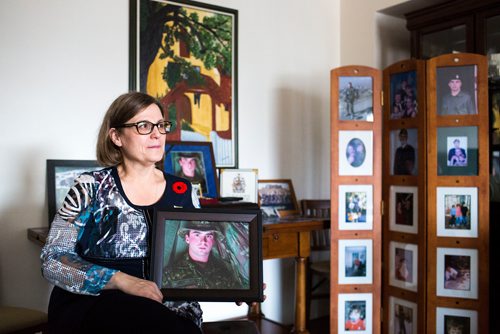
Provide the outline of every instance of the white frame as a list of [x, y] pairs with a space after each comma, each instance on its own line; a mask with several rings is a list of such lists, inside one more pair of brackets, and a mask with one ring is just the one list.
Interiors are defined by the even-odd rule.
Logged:
[[[389, 285], [412, 291], [417, 292], [418, 288], [418, 245], [414, 244], [396, 242], [392, 240], [389, 245], [389, 250], [390, 254], [389, 259]], [[407, 282], [396, 278], [395, 254], [396, 248], [412, 251], [412, 263], [411, 282]]]
[[[436, 296], [454, 297], [472, 299], [478, 299], [478, 249], [452, 248], [440, 248], [438, 247], [436, 251], [437, 256], [436, 267]], [[445, 279], [444, 275], [445, 265], [445, 255], [460, 256], [470, 256], [470, 290], [457, 290], [444, 288]]]
[[[338, 216], [339, 226], [339, 230], [373, 230], [373, 185], [339, 185], [338, 192], [339, 205]], [[366, 201], [367, 202], [366, 209], [366, 222], [350, 223], [346, 222], [346, 192], [367, 192]]]
[[395, 326], [395, 305], [401, 305], [410, 308], [412, 311], [412, 315], [411, 332], [409, 330], [406, 334], [418, 334], [417, 330], [418, 318], [417, 319], [418, 311], [418, 307], [416, 303], [412, 302], [402, 299], [396, 297], [390, 296], [389, 301], [389, 333], [396, 333]]
[[[474, 238], [478, 237], [478, 187], [437, 187], [437, 193], [436, 218], [437, 236], [454, 237]], [[471, 196], [471, 205], [469, 209], [470, 215], [470, 230], [462, 229], [446, 229], [445, 222], [446, 218], [444, 208], [446, 195], [467, 195]]]
[[338, 321], [338, 334], [347, 333], [352, 333], [352, 331], [345, 331], [345, 301], [366, 301], [365, 314], [365, 330], [356, 331], [356, 333], [372, 333], [373, 323], [373, 307], [372, 302], [373, 298], [371, 293], [360, 293], [344, 294], [340, 293], [342, 294], [338, 294], [338, 313], [337, 317]]
[[447, 315], [465, 317], [470, 317], [470, 334], [478, 334], [478, 312], [474, 310], [458, 309], [454, 308], [436, 307], [436, 334], [445, 334], [444, 325], [445, 325], [444, 318]]
[[[373, 131], [348, 131], [342, 130], [337, 132], [339, 137], [338, 144], [338, 151], [339, 175], [373, 175]], [[345, 154], [348, 143], [355, 138], [361, 139], [365, 147], [365, 158], [363, 162], [360, 166], [356, 167], [351, 166], [347, 159]]]
[[[338, 280], [339, 284], [372, 284], [373, 280], [373, 239], [340, 239], [338, 245], [339, 249], [338, 250], [339, 257], [338, 264], [338, 274], [339, 272]], [[346, 260], [345, 262], [346, 252], [346, 247], [357, 247], [366, 247], [366, 251], [365, 266], [366, 273], [364, 277], [347, 277], [345, 274]]]
[[[389, 230], [399, 232], [417, 234], [418, 232], [418, 187], [410, 186], [390, 186], [389, 215]], [[406, 225], [396, 224], [396, 193], [413, 193], [413, 201], [412, 205], [413, 209], [413, 226]]]
[[[243, 197], [242, 201], [247, 202], [258, 203], [258, 169], [221, 169], [219, 177], [220, 179], [220, 197]], [[238, 174], [244, 178], [246, 187], [248, 187], [243, 193], [235, 192], [231, 189], [232, 181]]]

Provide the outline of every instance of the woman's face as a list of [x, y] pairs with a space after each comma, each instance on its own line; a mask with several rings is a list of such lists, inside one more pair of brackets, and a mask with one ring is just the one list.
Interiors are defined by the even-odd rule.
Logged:
[[[125, 162], [137, 163], [143, 165], [149, 165], [154, 164], [163, 158], [166, 136], [159, 133], [158, 127], [154, 127], [152, 132], [147, 135], [140, 135], [135, 127], [128, 127], [126, 128], [121, 128], [119, 132], [115, 129], [110, 129], [110, 136], [114, 143], [121, 149]], [[134, 123], [142, 121], [147, 121], [156, 124], [164, 119], [159, 108], [156, 104], [151, 104], [125, 123]]]

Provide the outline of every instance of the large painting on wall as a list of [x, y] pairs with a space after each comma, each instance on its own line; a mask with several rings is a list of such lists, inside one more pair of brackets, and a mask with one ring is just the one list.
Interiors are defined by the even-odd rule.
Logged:
[[237, 133], [237, 22], [238, 14], [237, 10], [192, 1], [130, 0], [130, 89], [144, 92], [159, 99], [165, 108], [166, 119], [172, 121], [175, 125], [171, 133], [167, 134], [167, 140], [182, 141], [210, 141], [213, 145], [216, 167], [238, 168]]

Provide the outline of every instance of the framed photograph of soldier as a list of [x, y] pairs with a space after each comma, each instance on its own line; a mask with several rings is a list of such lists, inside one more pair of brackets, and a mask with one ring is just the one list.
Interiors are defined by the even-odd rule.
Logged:
[[418, 175], [418, 132], [416, 128], [406, 129], [407, 128], [403, 128], [390, 131], [390, 175]]
[[417, 292], [418, 286], [418, 245], [391, 241], [389, 245], [390, 258], [389, 259], [389, 285], [412, 291]]
[[171, 174], [184, 178], [190, 181], [195, 187], [199, 186], [203, 197], [208, 198], [217, 198], [219, 193], [217, 175], [213, 150], [211, 142], [167, 141], [165, 148], [164, 171]]
[[345, 131], [343, 130], [338, 132], [339, 138], [338, 148], [339, 156], [339, 175], [343, 176], [346, 175], [373, 175], [373, 131]]
[[389, 333], [396, 333], [417, 334], [417, 319], [417, 312], [418, 308], [416, 303], [407, 300], [401, 299], [390, 295], [389, 300]]
[[389, 230], [399, 232], [417, 234], [418, 232], [418, 188], [414, 186], [390, 186], [389, 213]]
[[369, 76], [340, 76], [338, 78], [339, 116], [339, 120], [352, 120], [373, 122], [373, 78]]
[[436, 74], [437, 114], [442, 116], [453, 115], [468, 115], [477, 114], [477, 75], [478, 73], [476, 65], [468, 65], [464, 66], [451, 66], [437, 67]]
[[373, 295], [370, 293], [338, 293], [338, 313], [337, 317], [338, 321], [338, 329], [337, 333], [350, 333], [354, 331], [357, 333], [372, 333], [373, 325]]
[[437, 252], [436, 271], [437, 275], [436, 280], [436, 292], [437, 296], [454, 297], [461, 298], [478, 299], [478, 253], [477, 249], [454, 248], [437, 248]]
[[474, 238], [478, 237], [478, 189], [475, 187], [437, 187], [437, 204], [436, 208], [437, 230], [437, 235], [445, 237], [457, 237]]
[[274, 180], [258, 180], [258, 197], [259, 205], [263, 213], [263, 219], [270, 218], [278, 218], [285, 213], [288, 215], [296, 215], [300, 214], [300, 211], [291, 179], [278, 179]]
[[478, 128], [474, 126], [468, 126], [464, 127], [437, 127], [437, 155], [438, 175], [478, 175]]
[[405, 72], [402, 72], [391, 74], [390, 79], [391, 108], [390, 115], [390, 119], [415, 118], [418, 112], [417, 97], [417, 84], [416, 71], [409, 71]]
[[220, 179], [220, 197], [239, 197], [245, 202], [258, 203], [258, 169], [220, 169], [219, 177]]
[[339, 208], [338, 212], [339, 230], [373, 230], [373, 185], [339, 185], [338, 198]]
[[373, 280], [373, 241], [370, 239], [340, 239], [338, 244], [339, 246], [339, 253], [338, 269], [339, 275], [338, 279], [340, 284], [372, 284]]
[[262, 280], [262, 218], [260, 209], [253, 209], [207, 208], [203, 209], [173, 209], [155, 211], [154, 218], [153, 242], [151, 262], [151, 279], [157, 283], [165, 298], [169, 300], [230, 301], [263, 301]]
[[99, 166], [96, 160], [58, 160], [48, 159], [46, 162], [46, 168], [48, 203], [48, 216], [49, 228], [57, 211], [61, 207], [68, 192], [73, 185], [76, 177], [83, 173], [100, 169], [104, 167]]
[[478, 312], [474, 310], [463, 309], [442, 307], [436, 307], [436, 333], [439, 334], [457, 333], [466, 334], [478, 334]]

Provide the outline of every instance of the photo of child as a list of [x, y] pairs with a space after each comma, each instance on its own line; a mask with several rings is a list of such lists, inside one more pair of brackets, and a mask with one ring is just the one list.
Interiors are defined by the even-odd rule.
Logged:
[[344, 327], [346, 331], [362, 331], [366, 330], [366, 325], [365, 321], [366, 313], [366, 301], [345, 301], [345, 325]]
[[471, 256], [449, 255], [445, 255], [444, 258], [445, 269], [444, 272], [444, 288], [454, 290], [463, 290], [470, 291], [471, 287], [471, 279], [470, 275], [471, 261]]
[[402, 248], [395, 248], [395, 275], [396, 279], [404, 282], [413, 283], [413, 255], [411, 250], [407, 250]]
[[471, 225], [470, 218], [471, 214], [470, 210], [471, 206], [472, 196], [470, 195], [464, 195], [450, 194], [444, 196], [445, 224], [445, 229], [454, 229], [471, 230]]
[[345, 223], [363, 223], [367, 221], [366, 217], [367, 207], [367, 192], [346, 192], [345, 195], [346, 210]]
[[345, 248], [345, 277], [362, 277], [366, 276], [366, 259], [367, 247], [363, 246], [355, 246], [351, 247], [349, 246]]
[[447, 334], [470, 334], [470, 318], [468, 317], [445, 315], [444, 318], [444, 333]]

